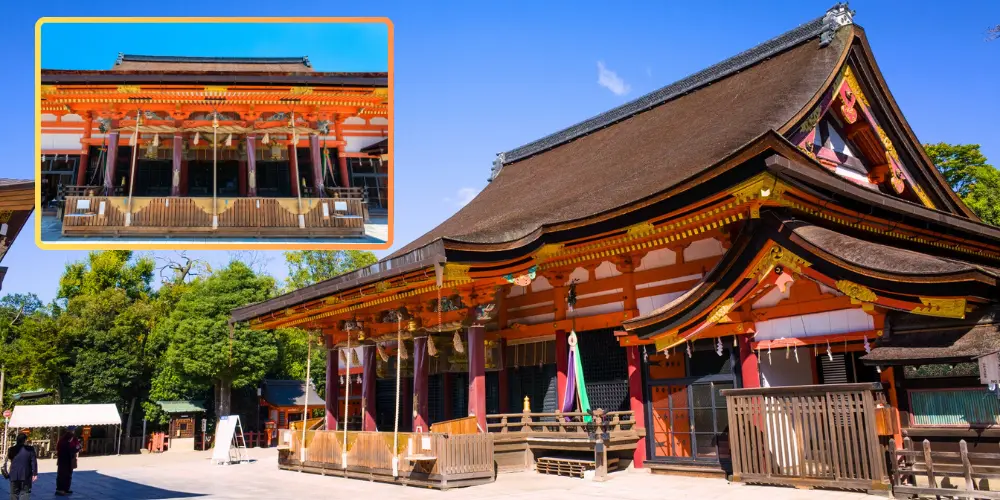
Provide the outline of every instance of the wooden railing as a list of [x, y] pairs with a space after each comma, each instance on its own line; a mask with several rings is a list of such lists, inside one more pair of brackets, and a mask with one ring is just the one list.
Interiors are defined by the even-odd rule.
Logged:
[[878, 440], [873, 391], [882, 389], [879, 384], [832, 384], [820, 385], [722, 390], [722, 394], [727, 398], [730, 443], [732, 447], [733, 481], [869, 490], [889, 488], [885, 461]]
[[[118, 438], [93, 438], [87, 440], [86, 448], [86, 452], [80, 454], [86, 456], [113, 455], [119, 453]], [[120, 454], [128, 454], [139, 453], [143, 445], [141, 436], [136, 437], [122, 438], [120, 446]]]
[[84, 196], [68, 196], [63, 216], [63, 235], [198, 235], [213, 234], [227, 236], [314, 236], [356, 236], [364, 234], [366, 208], [361, 198], [296, 199], [292, 198], [221, 198], [214, 202], [211, 198], [158, 197], [132, 197], [131, 202], [131, 217], [127, 216], [130, 206], [128, 197]]
[[[505, 434], [510, 433], [531, 433], [537, 435], [558, 435], [562, 436], [571, 435], [584, 436], [588, 435], [588, 423], [583, 420], [588, 414], [581, 412], [563, 413], [558, 411], [553, 413], [515, 413], [487, 415], [487, 428], [489, 432]], [[603, 418], [608, 423], [609, 433], [613, 433], [633, 430], [635, 423], [633, 412], [629, 411], [606, 412]], [[600, 425], [599, 421], [593, 425]]]
[[959, 441], [959, 452], [932, 451], [929, 440], [924, 440], [920, 450], [915, 450], [911, 438], [904, 438], [902, 449], [896, 451], [895, 440], [890, 440], [890, 449], [894, 450], [893, 455], [892, 488], [894, 498], [906, 497], [910, 495], [961, 498], [979, 498], [1000, 499], [1000, 490], [991, 487], [989, 480], [1000, 480], [1000, 453], [976, 452], [969, 452], [966, 440]]
[[[381, 481], [441, 488], [479, 484], [493, 481], [493, 438], [485, 433], [463, 435], [398, 433], [397, 448], [393, 450], [393, 433], [384, 432], [348, 432], [345, 447], [343, 431], [306, 431], [304, 459], [301, 432], [292, 435], [289, 447], [279, 453], [279, 465], [289, 469]], [[393, 461], [397, 461], [397, 471], [393, 470]]]
[[430, 432], [434, 433], [454, 435], [476, 434], [482, 431], [478, 428], [478, 419], [473, 416], [434, 423], [430, 427]]
[[[308, 430], [315, 430], [325, 421], [325, 417], [315, 417], [307, 420], [308, 426]], [[296, 430], [301, 432], [302, 428], [302, 421], [298, 420], [289, 423], [289, 429]]]

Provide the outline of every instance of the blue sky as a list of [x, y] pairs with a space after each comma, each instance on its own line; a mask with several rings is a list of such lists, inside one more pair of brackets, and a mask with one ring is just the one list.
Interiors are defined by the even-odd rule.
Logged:
[[[254, 0], [144, 4], [99, 1], [75, 2], [54, 0], [40, 4], [19, 1], [5, 11], [6, 29], [0, 32], [8, 78], [0, 80], [6, 98], [6, 119], [0, 121], [4, 155], [0, 177], [33, 177], [32, 106], [33, 23], [41, 16], [162, 15], [387, 16], [393, 21], [395, 38], [396, 202], [395, 246], [401, 246], [435, 226], [485, 185], [493, 156], [644, 94], [822, 15], [833, 1], [727, 2], [552, 2], [479, 2], [279, 3]], [[994, 165], [1000, 164], [1000, 41], [985, 42], [985, 29], [1000, 22], [1000, 2], [986, 0], [958, 3], [868, 0], [851, 2], [856, 22], [864, 27], [889, 86], [920, 141], [933, 142], [979, 143]], [[349, 41], [278, 29], [234, 34], [206, 30], [172, 31], [164, 24], [143, 32], [120, 25], [68, 42], [67, 64], [92, 57], [102, 65], [111, 64], [117, 52], [152, 51], [170, 44], [192, 54], [309, 56], [319, 70], [349, 70], [366, 63], [348, 55]], [[29, 226], [2, 262], [10, 268], [3, 292], [35, 292], [45, 300], [53, 298], [64, 263], [83, 257], [83, 252], [38, 250]], [[280, 253], [274, 251], [267, 269], [281, 280], [287, 274]], [[220, 266], [230, 258], [228, 252], [191, 252]]]

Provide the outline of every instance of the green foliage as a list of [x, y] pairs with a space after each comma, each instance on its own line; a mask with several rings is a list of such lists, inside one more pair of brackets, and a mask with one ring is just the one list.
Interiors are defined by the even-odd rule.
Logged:
[[114, 288], [122, 290], [130, 299], [134, 300], [148, 295], [155, 265], [154, 261], [146, 256], [133, 259], [133, 251], [92, 251], [85, 262], [76, 262], [68, 264], [59, 284], [58, 297], [67, 299], [86, 294], [94, 294], [105, 290]]
[[1000, 226], [1000, 172], [988, 163], [978, 144], [957, 145], [940, 143], [923, 145], [930, 158], [952, 188], [969, 208], [986, 223]]
[[[268, 378], [288, 380], [303, 380], [305, 376], [307, 359], [309, 350], [307, 343], [309, 336], [308, 332], [295, 328], [274, 330], [278, 343], [278, 354], [274, 369], [268, 374]], [[326, 351], [314, 336], [311, 354], [310, 377], [319, 393], [325, 392], [326, 356]]]
[[377, 263], [377, 259], [371, 251], [349, 250], [306, 250], [304, 251], [288, 251], [284, 253], [289, 272], [284, 288], [289, 291], [299, 289], [342, 274]]

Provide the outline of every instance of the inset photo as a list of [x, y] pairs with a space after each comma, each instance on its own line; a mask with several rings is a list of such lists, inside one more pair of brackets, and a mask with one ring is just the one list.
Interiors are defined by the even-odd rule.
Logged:
[[[43, 18], [36, 26], [36, 63], [37, 243], [44, 249], [254, 249], [389, 248], [392, 232], [392, 24], [383, 18]], [[99, 33], [103, 42], [87, 44]]]

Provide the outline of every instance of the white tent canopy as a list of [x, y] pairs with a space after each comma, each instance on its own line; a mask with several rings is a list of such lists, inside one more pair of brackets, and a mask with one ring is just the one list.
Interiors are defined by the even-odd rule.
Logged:
[[15, 407], [8, 425], [13, 428], [35, 428], [58, 427], [93, 425], [122, 425], [122, 420], [115, 404], [59, 404], [57, 405], [20, 405]]

